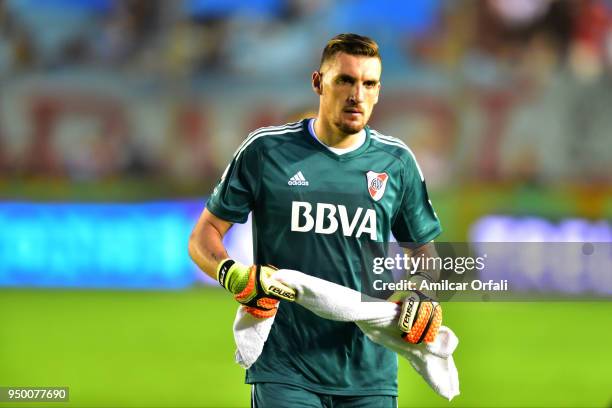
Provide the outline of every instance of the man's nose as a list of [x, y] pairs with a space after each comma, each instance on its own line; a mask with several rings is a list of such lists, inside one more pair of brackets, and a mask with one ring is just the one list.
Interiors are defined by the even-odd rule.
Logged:
[[355, 103], [360, 103], [363, 101], [364, 93], [364, 88], [362, 84], [356, 84], [352, 89], [352, 94], [351, 92], [350, 100], [354, 102]]

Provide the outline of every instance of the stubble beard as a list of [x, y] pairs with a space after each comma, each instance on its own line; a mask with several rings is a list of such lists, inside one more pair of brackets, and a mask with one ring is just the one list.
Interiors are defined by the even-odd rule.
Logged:
[[366, 125], [366, 121], [365, 120], [361, 121], [362, 122], [358, 124], [348, 123], [342, 120], [337, 120], [334, 124], [338, 130], [346, 135], [352, 135], [358, 133], [363, 130]]

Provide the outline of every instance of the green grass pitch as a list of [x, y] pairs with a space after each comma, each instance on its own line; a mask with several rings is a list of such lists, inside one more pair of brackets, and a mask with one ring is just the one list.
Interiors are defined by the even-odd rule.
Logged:
[[[234, 347], [231, 329], [236, 306], [231, 297], [219, 289], [199, 288], [177, 292], [89, 291], [0, 289], [0, 386], [70, 386], [70, 403], [51, 406], [96, 407], [249, 407], [250, 388], [243, 384], [243, 370], [233, 362]], [[406, 362], [401, 362], [399, 406], [403, 407], [444, 406], [454, 407], [527, 406], [605, 406], [612, 405], [612, 302], [559, 302], [554, 303], [449, 303], [444, 306], [444, 322], [459, 335], [460, 343], [455, 355], [461, 381], [461, 394], [450, 403], [434, 394]], [[19, 403], [21, 407], [50, 405], [37, 403]], [[0, 402], [0, 407], [13, 405]]]

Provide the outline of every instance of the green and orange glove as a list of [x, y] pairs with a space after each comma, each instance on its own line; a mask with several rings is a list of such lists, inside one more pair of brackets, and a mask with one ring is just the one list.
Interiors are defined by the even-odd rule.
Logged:
[[220, 284], [233, 294], [235, 299], [240, 303], [245, 306], [246, 311], [255, 317], [260, 318], [267, 318], [275, 315], [278, 307], [279, 300], [295, 301], [296, 292], [291, 288], [272, 277], [277, 268], [267, 265], [255, 265], [247, 266], [235, 261], [231, 259], [226, 259], [220, 263], [217, 269], [217, 279]]
[[398, 326], [402, 333], [402, 338], [406, 341], [412, 344], [418, 344], [424, 341], [429, 343], [434, 341], [442, 323], [442, 306], [430, 296], [419, 291], [400, 291], [394, 293], [388, 300], [396, 303], [400, 305], [401, 309], [398, 321]]
[[406, 341], [413, 344], [417, 344], [423, 341], [429, 343], [434, 341], [442, 322], [442, 308], [440, 304], [417, 291], [411, 293], [403, 300], [400, 315], [398, 322], [398, 326], [403, 333], [402, 338]]

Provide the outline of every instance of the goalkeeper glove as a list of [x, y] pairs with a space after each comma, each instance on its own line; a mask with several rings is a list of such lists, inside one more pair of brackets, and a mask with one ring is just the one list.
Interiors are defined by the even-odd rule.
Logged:
[[409, 343], [416, 344], [420, 343], [424, 341], [429, 343], [434, 341], [442, 322], [442, 308], [440, 304], [422, 293], [417, 291], [411, 291], [407, 292], [398, 292], [391, 296], [390, 301], [400, 298], [403, 298], [401, 302], [396, 302], [402, 306], [398, 322], [398, 326], [402, 333], [402, 338]]
[[403, 302], [398, 323], [400, 330], [403, 332], [402, 337], [406, 341], [413, 344], [417, 344], [423, 341], [430, 343], [434, 341], [442, 322], [442, 308], [440, 304], [419, 292], [412, 292]]
[[296, 291], [271, 277], [277, 269], [271, 266], [253, 265], [249, 267], [230, 259], [226, 259], [220, 263], [217, 269], [217, 279], [221, 285], [234, 294], [234, 298], [240, 303], [245, 306], [246, 311], [255, 317], [260, 318], [273, 317], [276, 313], [278, 304], [280, 299], [295, 301]]

